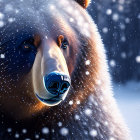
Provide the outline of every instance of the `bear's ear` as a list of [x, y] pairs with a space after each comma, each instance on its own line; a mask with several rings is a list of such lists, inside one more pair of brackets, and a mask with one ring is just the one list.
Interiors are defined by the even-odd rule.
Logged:
[[76, 2], [80, 4], [83, 8], [87, 8], [90, 2], [90, 0], [75, 0]]

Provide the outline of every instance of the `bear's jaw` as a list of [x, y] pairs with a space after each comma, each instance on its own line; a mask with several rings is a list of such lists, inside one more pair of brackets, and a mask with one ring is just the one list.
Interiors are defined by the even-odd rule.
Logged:
[[47, 99], [41, 97], [37, 94], [36, 93], [36, 97], [44, 104], [48, 106], [53, 106], [57, 105], [63, 100], [62, 97], [54, 97]]

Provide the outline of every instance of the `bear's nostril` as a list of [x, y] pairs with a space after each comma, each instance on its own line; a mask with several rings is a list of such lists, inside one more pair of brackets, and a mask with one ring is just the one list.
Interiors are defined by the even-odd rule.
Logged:
[[57, 95], [63, 94], [66, 93], [66, 90], [67, 92], [70, 86], [70, 79], [68, 75], [66, 75], [56, 72], [51, 72], [50, 74], [44, 77], [44, 85], [47, 91], [52, 94]]
[[69, 84], [65, 82], [65, 83], [62, 84], [61, 89], [62, 90], [66, 89], [67, 90], [69, 86]]

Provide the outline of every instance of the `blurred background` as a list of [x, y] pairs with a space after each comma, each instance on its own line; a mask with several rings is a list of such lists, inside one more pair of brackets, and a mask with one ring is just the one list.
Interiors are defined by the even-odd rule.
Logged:
[[112, 76], [114, 95], [116, 99], [122, 114], [131, 132], [133, 140], [140, 140], [140, 0], [93, 0], [87, 10], [90, 14], [94, 20], [98, 27], [104, 43], [105, 45], [108, 61], [110, 69], [110, 72]]

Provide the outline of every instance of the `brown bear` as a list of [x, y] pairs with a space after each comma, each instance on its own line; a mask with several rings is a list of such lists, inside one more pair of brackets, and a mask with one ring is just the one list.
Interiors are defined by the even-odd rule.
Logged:
[[1, 114], [0, 119], [0, 139], [5, 140], [9, 140], [18, 139], [22, 140], [49, 139], [55, 139], [59, 140], [64, 139], [73, 140], [77, 140], [81, 139], [86, 140], [90, 139], [99, 140], [130, 140], [131, 138], [119, 112], [112, 93], [105, 52], [102, 41], [95, 24], [85, 9], [89, 5], [89, 0], [19, 0], [4, 0], [0, 2], [0, 110]]

